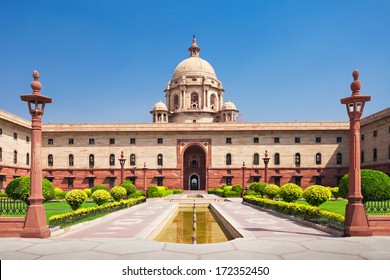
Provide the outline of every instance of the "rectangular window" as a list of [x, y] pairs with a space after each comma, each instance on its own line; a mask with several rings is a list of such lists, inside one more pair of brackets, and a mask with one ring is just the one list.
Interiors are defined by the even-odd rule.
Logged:
[[295, 184], [299, 186], [301, 186], [301, 177], [295, 177]]
[[300, 143], [300, 137], [295, 137], [295, 143]]
[[337, 143], [341, 143], [342, 141], [342, 137], [337, 137]]
[[95, 142], [93, 138], [90, 138], [89, 140], [89, 144], [93, 145]]
[[157, 141], [158, 144], [163, 144], [163, 138], [158, 138]]
[[54, 141], [53, 139], [48, 139], [48, 145], [53, 145]]
[[136, 139], [134, 138], [130, 138], [130, 144], [131, 144], [135, 145], [136, 143]]
[[94, 187], [94, 178], [88, 178], [88, 187], [90, 188]]
[[256, 176], [257, 177], [253, 177], [253, 182], [260, 182], [260, 177]]
[[226, 177], [226, 184], [227, 186], [231, 186], [232, 184], [232, 178], [230, 177]]
[[232, 139], [230, 138], [226, 138], [226, 144], [232, 144]]
[[322, 185], [322, 177], [321, 176], [317, 176], [316, 175], [315, 180], [316, 185]]
[[377, 137], [377, 130], [376, 130], [374, 131], [373, 132], [373, 137]]
[[30, 141], [30, 140], [29, 136], [26, 136], [26, 142], [29, 143]]
[[115, 138], [110, 138], [109, 143], [111, 145], [115, 144]]
[[17, 140], [17, 133], [14, 133], [14, 139]]
[[110, 177], [109, 180], [109, 187], [112, 188], [115, 186], [115, 178], [114, 177]]
[[163, 178], [159, 177], [158, 179], [157, 177], [157, 185], [159, 186], [163, 186]]
[[361, 141], [364, 141], [365, 138], [364, 134], [361, 134]]
[[321, 137], [316, 137], [316, 141], [315, 139], [316, 143], [321, 143]]
[[[2, 135], [2, 128], [0, 128], [0, 135]], [[389, 128], [390, 128], [390, 127], [389, 126]], [[390, 129], [389, 130], [390, 132]]]
[[274, 184], [278, 186], [280, 186], [280, 177], [274, 177]]
[[279, 137], [275, 137], [274, 139], [274, 143], [280, 143], [280, 138]]
[[73, 189], [73, 184], [74, 178], [68, 178], [68, 189]]
[[70, 139], [68, 139], [68, 143], [69, 145], [73, 145], [74, 143], [74, 139], [72, 138]]
[[253, 139], [253, 143], [258, 144], [259, 143], [259, 139], [260, 138], [256, 137], [254, 138]]

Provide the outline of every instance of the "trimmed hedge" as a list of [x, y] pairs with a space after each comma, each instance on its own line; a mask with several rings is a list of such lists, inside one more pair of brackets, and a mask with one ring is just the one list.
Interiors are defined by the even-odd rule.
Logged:
[[99, 185], [94, 185], [96, 186], [92, 187], [91, 192], [93, 193], [98, 190], [104, 190], [108, 192], [108, 189], [106, 185], [102, 184], [97, 184]]
[[16, 194], [16, 190], [19, 185], [20, 181], [22, 178], [21, 176], [10, 181], [7, 186], [5, 190], [5, 191], [8, 196], [9, 197], [13, 199], [19, 199], [19, 197], [17, 193]]
[[[368, 201], [379, 201], [390, 200], [390, 177], [384, 173], [380, 171], [367, 169], [361, 169], [361, 190], [363, 198], [363, 202]], [[348, 194], [348, 188], [349, 174], [345, 174], [341, 179], [339, 185], [339, 190], [340, 196], [345, 198]]]
[[115, 186], [117, 187], [113, 187], [110, 193], [111, 196], [115, 201], [119, 201], [123, 199], [127, 196], [127, 191], [124, 187], [120, 186]]
[[65, 197], [66, 202], [69, 204], [72, 209], [72, 210], [76, 210], [80, 208], [83, 203], [84, 203], [88, 196], [87, 195], [84, 191], [80, 190], [72, 190], [67, 193]]
[[128, 198], [137, 198], [143, 196], [145, 196], [145, 194], [142, 190], [138, 190], [134, 193], [131, 194], [131, 196], [130, 194]]
[[55, 199], [60, 200], [60, 199], [64, 199], [67, 193], [65, 192], [60, 188], [54, 188], [55, 194]]
[[[27, 201], [29, 196], [30, 196], [30, 176], [25, 176], [14, 179], [7, 186], [6, 191], [7, 195], [13, 199], [20, 199], [26, 201]], [[46, 202], [55, 198], [55, 192], [53, 184], [48, 180], [44, 177], [42, 180], [42, 194]]]
[[303, 193], [303, 192], [300, 186], [297, 185], [292, 183], [287, 183], [280, 187], [279, 192], [279, 196], [286, 202], [292, 202], [302, 197]]
[[83, 208], [67, 213], [58, 215], [54, 215], [49, 218], [49, 224], [51, 225], [64, 227], [64, 226], [73, 224], [79, 220], [87, 217], [94, 214], [101, 213], [108, 213], [116, 211], [121, 209], [128, 208], [146, 201], [146, 199], [143, 195], [142, 197], [129, 199], [118, 202], [113, 202], [108, 204], [95, 207]]
[[173, 194], [173, 190], [168, 190], [168, 187], [164, 186], [161, 186], [151, 185], [148, 187], [147, 194], [148, 198], [164, 197], [169, 195]]
[[267, 196], [268, 198], [272, 199], [276, 198], [279, 194], [280, 188], [276, 185], [272, 184], [268, 184], [264, 189], [263, 191], [263, 195]]
[[306, 201], [308, 203], [313, 206], [318, 206], [325, 202], [329, 200], [331, 196], [331, 192], [328, 188], [318, 185], [314, 185], [305, 189], [303, 193], [303, 197]]
[[91, 189], [87, 188], [83, 189], [83, 191], [87, 194], [88, 198], [90, 198], [92, 194], [92, 193]]
[[91, 197], [94, 201], [94, 202], [100, 206], [101, 205], [105, 203], [112, 198], [109, 192], [103, 189], [101, 189], [93, 192]]
[[244, 196], [244, 202], [259, 206], [264, 208], [269, 209], [303, 219], [318, 223], [329, 227], [338, 229], [343, 231], [345, 219], [343, 215], [336, 213], [322, 210], [317, 207], [279, 201], [270, 200], [254, 196]]
[[133, 183], [132, 181], [128, 180], [124, 180], [123, 183], [119, 184], [119, 186], [124, 187], [126, 190], [126, 194], [129, 198], [129, 196], [137, 191], [136, 187]]
[[172, 192], [173, 190], [173, 194], [182, 194], [183, 192], [183, 190], [181, 189], [173, 189]]

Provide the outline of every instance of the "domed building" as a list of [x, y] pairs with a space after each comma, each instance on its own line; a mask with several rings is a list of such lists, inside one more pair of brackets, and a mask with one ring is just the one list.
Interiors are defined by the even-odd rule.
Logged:
[[[190, 56], [179, 63], [165, 89], [165, 102], [158, 101], [150, 112], [152, 116], [152, 123], [123, 123], [77, 124], [42, 124], [42, 164], [44, 176], [61, 189], [81, 189], [99, 184], [113, 187], [121, 183], [121, 176], [133, 181], [138, 189], [146, 190], [150, 184], [165, 185], [172, 189], [195, 190], [205, 190], [218, 187], [223, 184], [248, 186], [255, 181], [264, 181], [278, 185], [294, 183], [304, 188], [316, 184], [336, 187], [342, 176], [348, 172], [349, 160], [349, 122], [261, 122], [247, 123], [238, 121], [238, 111], [234, 103], [229, 100], [224, 102], [224, 89], [212, 66], [199, 56], [200, 49], [194, 36], [189, 50]], [[4, 189], [11, 180], [30, 173], [31, 145], [31, 122], [0, 109], [0, 189]], [[390, 174], [390, 107], [361, 120], [362, 141], [361, 148], [362, 167], [376, 169]], [[122, 172], [119, 160], [126, 159]], [[269, 162], [266, 169], [265, 163], [268, 158]]]

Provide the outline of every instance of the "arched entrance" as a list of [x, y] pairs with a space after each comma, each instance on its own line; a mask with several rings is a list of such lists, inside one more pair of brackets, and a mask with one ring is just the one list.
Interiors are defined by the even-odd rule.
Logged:
[[192, 145], [185, 150], [183, 157], [183, 190], [206, 190], [206, 155], [204, 150], [200, 147], [196, 145]]

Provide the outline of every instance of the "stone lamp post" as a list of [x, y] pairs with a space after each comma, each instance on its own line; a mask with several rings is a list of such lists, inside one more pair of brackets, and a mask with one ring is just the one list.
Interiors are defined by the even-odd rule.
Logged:
[[347, 236], [368, 236], [372, 235], [371, 231], [369, 227], [365, 207], [362, 201], [363, 198], [361, 193], [360, 150], [360, 123], [364, 108], [365, 102], [370, 101], [371, 97], [369, 96], [361, 96], [360, 93], [361, 84], [358, 79], [359, 75], [359, 71], [354, 69], [353, 74], [354, 81], [351, 84], [352, 95], [349, 97], [341, 99], [341, 104], [345, 104], [350, 121], [350, 129], [349, 138], [350, 142], [349, 147], [349, 180], [348, 203], [346, 207], [345, 224], [345, 232]]
[[126, 159], [124, 157], [123, 151], [121, 151], [121, 157], [118, 159], [120, 163], [121, 167], [121, 185], [124, 181], [124, 167]]
[[263, 159], [265, 166], [264, 182], [268, 184], [268, 165], [270, 158], [269, 159], [267, 151], [266, 149]]
[[44, 113], [45, 104], [53, 102], [51, 98], [41, 95], [40, 91], [42, 87], [41, 83], [38, 81], [39, 77], [39, 73], [34, 70], [33, 75], [34, 81], [30, 84], [33, 90], [33, 94], [21, 95], [21, 100], [27, 102], [30, 114], [32, 118], [31, 161], [30, 184], [30, 197], [28, 198], [29, 204], [25, 224], [20, 237], [31, 238], [46, 238], [50, 237], [50, 231], [46, 223], [45, 209], [43, 203], [44, 198], [42, 194], [42, 158], [41, 154], [42, 138], [42, 124], [41, 120]]

